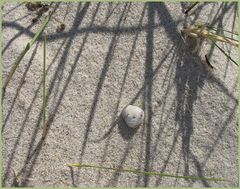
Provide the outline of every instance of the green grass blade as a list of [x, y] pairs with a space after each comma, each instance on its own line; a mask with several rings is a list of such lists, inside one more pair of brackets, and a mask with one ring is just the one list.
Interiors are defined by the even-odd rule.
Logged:
[[[238, 33], [233, 32], [231, 31], [220, 28], [221, 31], [224, 32], [238, 36]], [[208, 25], [206, 27], [209, 29], [216, 31], [220, 31], [216, 28]]]
[[220, 46], [218, 46], [214, 40], [211, 40], [218, 49], [230, 60], [236, 65], [238, 66], [238, 63], [231, 58]]
[[66, 166], [73, 167], [90, 168], [101, 169], [108, 170], [112, 170], [120, 172], [128, 172], [138, 174], [152, 175], [166, 177], [182, 178], [186, 179], [199, 180], [218, 181], [230, 181], [225, 179], [219, 178], [208, 178], [204, 177], [188, 176], [181, 176], [169, 174], [157, 172], [148, 172], [142, 171], [139, 169], [129, 169], [115, 168], [100, 166], [91, 165], [81, 164], [65, 164]]
[[50, 15], [48, 15], [44, 21], [42, 25], [32, 39], [29, 44], [30, 44], [30, 47], [34, 44], [39, 37], [42, 32], [43, 32], [47, 25], [50, 19]]
[[8, 76], [5, 83], [4, 84], [3, 89], [7, 89], [6, 88], [12, 77], [19, 64], [26, 53], [30, 48], [30, 46], [28, 43], [26, 47], [21, 53], [17, 59], [13, 67], [12, 67]]
[[46, 117], [46, 35], [44, 32], [43, 36], [44, 40], [43, 41], [43, 94], [42, 98], [43, 104], [42, 121], [43, 121], [43, 133], [42, 137], [45, 138], [47, 132]]
[[25, 55], [32, 46], [37, 40], [42, 32], [43, 32], [47, 25], [49, 21], [50, 17], [50, 14], [45, 20], [42, 25], [38, 30], [37, 32], [32, 39], [26, 46], [25, 49], [24, 49], [16, 60], [12, 68], [11, 69], [9, 74], [3, 87], [3, 89], [4, 91], [12, 78], [15, 72], [21, 61]]

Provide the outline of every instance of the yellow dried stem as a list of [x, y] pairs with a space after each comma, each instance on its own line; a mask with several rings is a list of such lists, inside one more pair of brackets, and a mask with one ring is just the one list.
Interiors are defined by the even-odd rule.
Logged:
[[201, 28], [203, 27], [188, 27], [190, 28], [185, 28], [181, 31], [185, 34], [192, 37], [199, 38], [203, 38], [210, 39], [210, 40], [222, 42], [227, 43], [233, 45], [237, 47], [239, 46], [239, 42], [234, 40], [229, 39], [222, 36], [220, 36], [211, 32], [207, 31], [208, 30]]

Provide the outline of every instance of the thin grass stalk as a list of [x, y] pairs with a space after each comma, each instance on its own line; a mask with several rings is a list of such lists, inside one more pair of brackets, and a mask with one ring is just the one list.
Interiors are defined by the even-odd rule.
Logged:
[[99, 169], [108, 170], [112, 170], [120, 172], [127, 172], [137, 174], [152, 175], [164, 177], [185, 178], [184, 179], [200, 180], [217, 181], [228, 181], [230, 180], [219, 178], [208, 178], [204, 177], [188, 176], [181, 176], [169, 174], [157, 172], [148, 172], [142, 171], [139, 169], [130, 169], [116, 168], [100, 166], [93, 165], [79, 164], [65, 164], [66, 166], [73, 167], [90, 168]]
[[[227, 30], [221, 28], [220, 27], [221, 31], [231, 34], [238, 36], [238, 33], [237, 33]], [[214, 31], [218, 31], [218, 29], [214, 27], [208, 25], [206, 26], [209, 30], [210, 29]]]
[[229, 39], [236, 42], [237, 46], [236, 44], [237, 47], [239, 43], [238, 44], [238, 40], [231, 37], [219, 35], [219, 36], [224, 37], [227, 39]]
[[43, 129], [43, 132], [42, 137], [45, 138], [47, 132], [46, 117], [46, 35], [44, 32], [43, 37], [44, 38], [43, 45], [43, 94], [42, 99], [43, 103], [42, 116], [43, 126], [42, 124]]
[[[234, 37], [230, 37], [223, 35], [225, 34], [216, 34], [220, 37], [225, 38], [236, 42], [237, 44], [238, 42], [238, 40], [233, 38]], [[239, 36], [237, 34], [230, 32], [228, 32], [224, 31], [227, 33], [231, 33], [232, 35]], [[215, 31], [216, 32], [219, 30], [211, 29], [209, 29]], [[208, 28], [207, 25], [206, 27]], [[222, 30], [221, 32], [223, 32]]]
[[238, 63], [231, 58], [220, 46], [219, 47], [213, 39], [212, 41], [217, 48], [230, 60], [236, 65], [238, 66]]
[[49, 21], [50, 17], [50, 14], [45, 20], [42, 25], [32, 39], [26, 46], [25, 49], [24, 49], [16, 60], [12, 68], [11, 69], [9, 74], [3, 87], [4, 91], [12, 78], [15, 72], [21, 61], [25, 55], [33, 45], [38, 39], [41, 33], [43, 32], [47, 25]]

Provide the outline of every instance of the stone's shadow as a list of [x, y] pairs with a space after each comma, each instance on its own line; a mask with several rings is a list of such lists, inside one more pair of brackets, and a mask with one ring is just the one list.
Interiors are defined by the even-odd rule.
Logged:
[[138, 127], [134, 129], [127, 126], [126, 122], [124, 120], [121, 115], [120, 115], [116, 123], [117, 128], [118, 126], [119, 132], [121, 135], [123, 139], [128, 140], [129, 140], [134, 136], [138, 129], [141, 125]]

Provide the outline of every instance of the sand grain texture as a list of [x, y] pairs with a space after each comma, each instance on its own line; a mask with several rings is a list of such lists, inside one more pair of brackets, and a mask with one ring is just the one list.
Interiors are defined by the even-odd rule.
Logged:
[[[46, 29], [47, 39], [47, 118], [50, 128], [45, 143], [40, 142], [41, 134], [42, 88], [41, 84], [42, 74], [43, 43], [41, 39], [35, 44], [22, 61], [7, 89], [3, 102], [3, 186], [14, 186], [14, 171], [19, 174], [19, 186], [76, 186], [80, 187], [107, 186], [133, 187], [137, 186], [216, 187], [237, 187], [237, 74], [238, 67], [233, 64], [215, 47], [205, 44], [202, 51], [210, 54], [210, 60], [215, 69], [211, 71], [205, 68], [201, 62], [204, 57], [192, 53], [190, 48], [186, 46], [179, 34], [179, 29], [190, 17], [194, 21], [207, 22], [231, 31], [237, 31], [237, 3], [201, 3], [191, 11], [191, 15], [186, 19], [183, 12], [184, 3], [61, 3], [54, 17], [67, 25], [62, 33], [55, 32], [59, 24], [54, 18]], [[5, 3], [3, 10], [3, 81], [20, 52], [31, 39], [43, 21], [43, 17], [35, 25], [30, 21], [36, 16], [27, 10], [24, 4], [12, 3]], [[226, 178], [232, 182], [196, 181], [163, 177], [138, 175], [127, 173], [108, 172], [91, 169], [66, 168], [65, 163], [79, 163], [140, 169], [147, 171], [156, 171], [174, 174]], [[141, 107], [145, 114], [144, 124], [135, 130], [129, 129], [119, 115], [127, 103]], [[221, 45], [237, 61], [237, 48]], [[20, 81], [25, 76], [25, 83], [20, 86]]]

